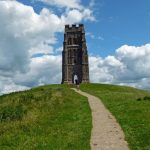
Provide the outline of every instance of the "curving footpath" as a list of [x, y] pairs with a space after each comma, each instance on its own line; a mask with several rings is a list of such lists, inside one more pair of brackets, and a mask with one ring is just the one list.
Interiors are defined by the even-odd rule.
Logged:
[[121, 128], [114, 117], [112, 115], [105, 107], [102, 102], [98, 98], [87, 93], [79, 90], [73, 89], [74, 90], [78, 93], [88, 98], [89, 103], [92, 113], [92, 122], [93, 126], [92, 130], [90, 143], [91, 147], [92, 150], [129, 150], [128, 144], [127, 143], [124, 139], [124, 134]]

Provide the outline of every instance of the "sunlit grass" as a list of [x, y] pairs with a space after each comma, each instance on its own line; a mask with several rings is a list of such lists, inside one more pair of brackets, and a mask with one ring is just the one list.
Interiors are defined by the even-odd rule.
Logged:
[[74, 150], [81, 149], [86, 150], [90, 149], [91, 121], [91, 112], [86, 98], [81, 96], [77, 94], [72, 90], [65, 86], [59, 85], [53, 85], [47, 86], [40, 87], [27, 91], [9, 94], [0, 97], [0, 149], [7, 149], [13, 150], [20, 149], [18, 150], [24, 149], [31, 150], [29, 149], [55, 150], [60, 150], [58, 149], [67, 150]]
[[101, 84], [83, 84], [85, 85], [81, 85], [81, 89], [100, 98], [104, 104], [112, 113], [116, 118], [120, 124], [125, 133], [125, 135], [126, 139], [130, 146], [131, 150], [150, 150], [150, 103], [149, 99], [150, 95], [150, 92], [136, 89], [135, 88], [120, 86]]

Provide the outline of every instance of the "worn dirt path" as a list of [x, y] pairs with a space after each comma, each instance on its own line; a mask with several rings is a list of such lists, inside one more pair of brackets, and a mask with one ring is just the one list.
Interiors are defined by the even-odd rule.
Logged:
[[117, 123], [115, 118], [112, 115], [105, 107], [102, 102], [98, 98], [87, 93], [83, 92], [79, 90], [74, 89], [76, 92], [84, 96], [88, 97], [89, 104], [91, 108], [92, 114], [92, 122], [93, 126], [91, 135], [91, 139], [90, 143], [91, 147], [92, 150], [129, 150], [127, 142], [124, 139], [124, 135], [122, 130], [118, 123]]

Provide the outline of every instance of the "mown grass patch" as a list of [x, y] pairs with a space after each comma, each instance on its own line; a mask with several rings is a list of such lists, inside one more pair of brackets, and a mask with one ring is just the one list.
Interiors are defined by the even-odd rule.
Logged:
[[84, 84], [80, 86], [82, 90], [94, 95], [100, 98], [104, 104], [112, 113], [116, 118], [124, 131], [126, 139], [129, 144], [130, 149], [133, 150], [150, 150], [150, 103], [149, 99], [150, 97], [150, 92], [137, 89], [129, 87], [103, 84]]
[[91, 112], [86, 98], [79, 95], [64, 85], [50, 85], [48, 86], [44, 86], [32, 89], [27, 91], [21, 92], [12, 93], [7, 95], [0, 96], [0, 149], [9, 149], [13, 150], [20, 149], [18, 150], [24, 149], [31, 150], [29, 149], [44, 150], [56, 150], [60, 149], [65, 150], [74, 150], [81, 149], [86, 150], [90, 149], [91, 121]]

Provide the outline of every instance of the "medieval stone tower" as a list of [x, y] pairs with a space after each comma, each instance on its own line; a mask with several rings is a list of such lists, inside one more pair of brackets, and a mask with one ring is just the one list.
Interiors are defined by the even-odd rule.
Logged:
[[70, 25], [65, 25], [64, 41], [63, 45], [62, 60], [62, 84], [65, 83], [73, 83], [74, 81], [74, 76], [76, 75], [78, 77], [79, 83], [88, 83], [89, 81], [89, 69], [88, 58], [88, 54], [87, 49], [85, 36], [84, 25], [82, 24], [77, 25], [79, 26], [75, 25], [69, 26]]

